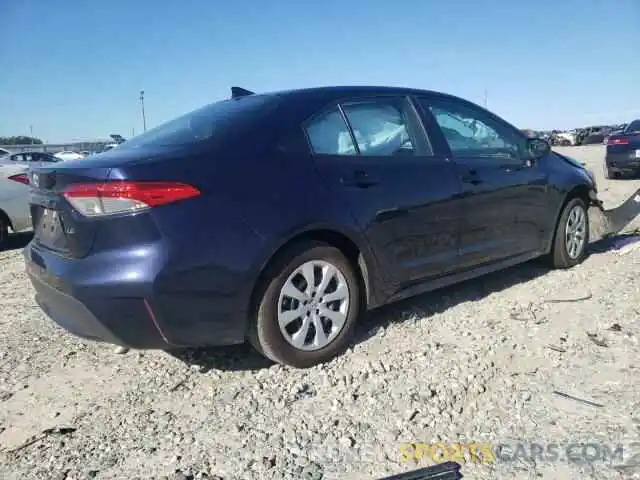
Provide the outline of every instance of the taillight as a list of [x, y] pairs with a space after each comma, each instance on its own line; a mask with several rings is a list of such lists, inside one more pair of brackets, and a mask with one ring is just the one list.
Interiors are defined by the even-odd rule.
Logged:
[[27, 185], [29, 185], [29, 179], [27, 174], [16, 174], [18, 175], [9, 176], [8, 179], [11, 180]]
[[630, 143], [628, 138], [614, 138], [608, 140], [607, 145], [627, 145]]
[[63, 194], [73, 207], [85, 216], [98, 216], [129, 212], [135, 212], [195, 197], [200, 195], [200, 191], [194, 187], [186, 184], [175, 182], [144, 182], [116, 181], [104, 183], [85, 183], [73, 184], [67, 187]]

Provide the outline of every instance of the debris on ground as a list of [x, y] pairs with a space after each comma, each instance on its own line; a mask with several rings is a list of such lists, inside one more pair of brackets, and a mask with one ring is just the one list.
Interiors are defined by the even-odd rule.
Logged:
[[570, 399], [586, 405], [602, 408], [604, 405], [594, 402], [576, 397], [559, 391], [554, 391], [553, 393], [564, 398]]
[[587, 294], [579, 297], [571, 298], [549, 299], [544, 300], [546, 304], [547, 303], [569, 303], [585, 301], [590, 299], [594, 297], [593, 296], [590, 292]]
[[560, 347], [553, 345], [549, 344], [551, 345], [547, 345], [547, 348], [554, 351], [562, 353], [566, 353], [567, 350], [561, 347]]
[[535, 302], [529, 302], [526, 307], [519, 305], [512, 307], [510, 315], [512, 319], [525, 322], [530, 320], [536, 324], [544, 323], [544, 318], [539, 318], [538, 313], [540, 310], [538, 306], [533, 303]]
[[608, 344], [602, 339], [600, 339], [598, 335], [593, 333], [587, 333], [588, 338], [595, 344], [598, 346], [603, 347], [608, 347]]
[[53, 435], [67, 435], [72, 433], [76, 431], [76, 428], [72, 427], [56, 427], [50, 428], [44, 430], [39, 434], [33, 437], [27, 441], [16, 447], [12, 449], [6, 451], [5, 453], [14, 453], [34, 444], [42, 440], [48, 436]]

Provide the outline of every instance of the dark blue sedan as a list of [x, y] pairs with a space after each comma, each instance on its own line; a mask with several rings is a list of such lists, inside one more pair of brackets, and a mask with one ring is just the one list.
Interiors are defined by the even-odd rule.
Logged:
[[373, 87], [327, 87], [257, 95], [234, 86], [232, 98], [205, 107], [171, 121], [102, 154], [33, 170], [31, 177], [31, 208], [36, 234], [25, 250], [26, 264], [40, 307], [56, 322], [77, 336], [140, 349], [163, 349], [234, 344], [248, 340], [268, 359], [303, 368], [331, 359], [347, 347], [359, 314], [365, 310], [546, 255], [556, 268], [573, 267], [584, 258], [589, 235], [588, 206], [597, 201], [594, 177], [577, 162], [552, 152], [546, 141], [526, 137], [515, 127], [481, 107], [454, 96], [416, 89]]
[[604, 167], [605, 178], [619, 177], [623, 174], [634, 174], [640, 172], [640, 119], [630, 122], [623, 131], [616, 132], [607, 138], [606, 145], [605, 168]]

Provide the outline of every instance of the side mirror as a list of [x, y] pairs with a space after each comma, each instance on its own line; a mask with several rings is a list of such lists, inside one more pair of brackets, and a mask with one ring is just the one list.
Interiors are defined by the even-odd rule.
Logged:
[[540, 138], [528, 138], [527, 141], [527, 150], [534, 159], [540, 158], [545, 156], [551, 153], [551, 145], [546, 141]]

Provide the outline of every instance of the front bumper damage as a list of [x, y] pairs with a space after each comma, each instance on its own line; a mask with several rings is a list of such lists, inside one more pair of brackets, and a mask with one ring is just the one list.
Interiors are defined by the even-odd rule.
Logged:
[[605, 209], [602, 201], [598, 199], [594, 191], [590, 195], [591, 202], [589, 210], [590, 232], [590, 241], [598, 241], [616, 234], [620, 232], [636, 218], [640, 215], [640, 189], [638, 189], [624, 202], [617, 207], [610, 209]]

